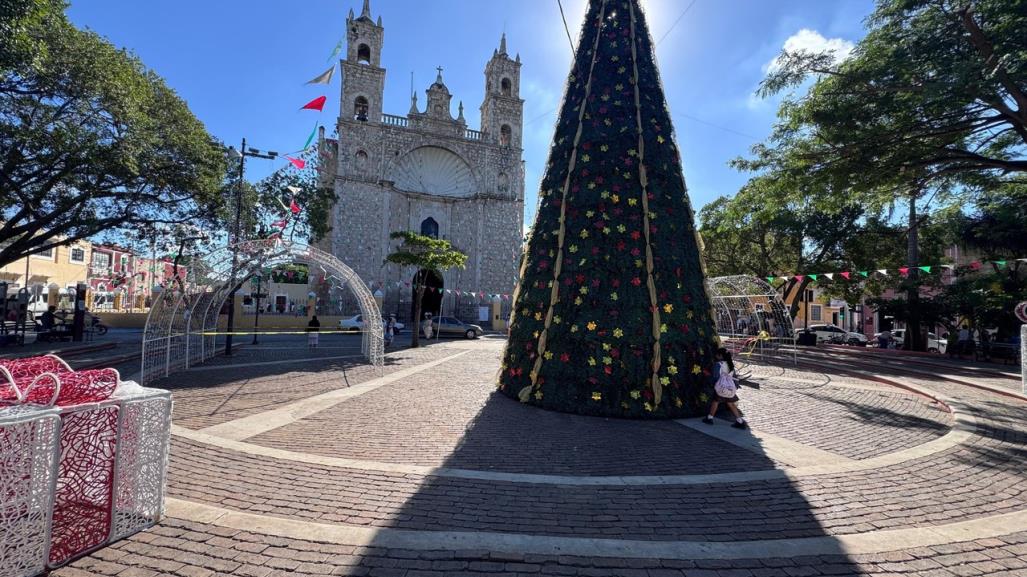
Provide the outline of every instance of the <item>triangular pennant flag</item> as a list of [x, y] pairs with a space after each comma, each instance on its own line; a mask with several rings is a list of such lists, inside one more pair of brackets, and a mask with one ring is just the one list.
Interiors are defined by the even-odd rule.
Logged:
[[766, 277], [768, 284], [773, 282], [774, 278], [773, 276], [770, 276]]
[[902, 276], [907, 276], [909, 271], [909, 267], [900, 267], [898, 270]]
[[293, 158], [287, 155], [286, 154], [286, 159], [295, 167], [298, 169], [305, 169], [306, 162], [302, 159]]
[[340, 54], [344, 42], [341, 38], [327, 60], [330, 61]]
[[944, 264], [939, 266], [941, 267], [941, 268], [950, 270], [954, 270], [955, 266], [950, 264]]
[[829, 279], [829, 280], [833, 280], [834, 273], [826, 273], [823, 275]]
[[998, 260], [996, 261], [992, 261], [1000, 268], [1005, 267], [1005, 266], [1007, 262], [1006, 260]]
[[788, 276], [781, 276], [780, 279], [784, 281], [788, 281], [790, 277]]
[[869, 276], [869, 272], [867, 271], [858, 271], [858, 274], [864, 277], [868, 277]]
[[932, 267], [928, 265], [929, 266], [919, 266], [918, 269], [926, 273], [930, 273], [932, 268]]
[[296, 200], [291, 200], [290, 203], [290, 209], [291, 213], [295, 215], [300, 213], [302, 209], [301, 208], [295, 201]]
[[877, 269], [879, 270], [875, 271], [884, 276], [888, 276], [888, 274], [887, 269]]
[[975, 261], [970, 264], [970, 267], [975, 271], [980, 269], [982, 265], [981, 262]]
[[321, 111], [323, 110], [323, 107], [326, 101], [326, 96], [322, 95], [314, 99], [303, 106], [301, 110], [307, 109]]
[[805, 275], [795, 275], [795, 277], [794, 277], [797, 282], [801, 283], [805, 277], [803, 276]]
[[1027, 258], [1018, 258], [1017, 261], [1020, 262], [1027, 262]]
[[446, 289], [445, 292], [446, 294], [450, 294], [453, 292], [449, 289]]
[[315, 123], [314, 128], [308, 137], [302, 149], [305, 150], [310, 146], [314, 139], [317, 133], [318, 127], [318, 123]]
[[818, 277], [818, 275], [816, 274], [809, 274], [811, 275], [807, 275], [814, 281], [817, 281]]
[[851, 278], [850, 277], [851, 273], [849, 271], [846, 271], [838, 273], [847, 280]]
[[305, 84], [330, 84], [336, 67], [334, 63], [328, 70], [309, 81]]

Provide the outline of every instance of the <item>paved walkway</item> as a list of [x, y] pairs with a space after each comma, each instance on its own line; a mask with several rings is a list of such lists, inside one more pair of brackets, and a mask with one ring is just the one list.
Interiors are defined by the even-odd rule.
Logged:
[[1027, 402], [964, 384], [979, 376], [957, 367], [940, 375], [826, 359], [797, 366], [752, 365], [740, 396], [753, 430], [739, 432], [720, 419], [712, 428], [697, 421], [639, 422], [550, 413], [522, 405], [493, 392], [503, 339], [439, 342], [425, 348], [392, 351], [382, 372], [358, 363], [359, 340], [341, 335], [313, 353], [287, 339], [275, 339], [167, 380], [176, 400], [166, 521], [54, 572], [56, 576], [365, 575], [686, 575], [724, 577], [891, 574], [945, 576], [1027, 575]]

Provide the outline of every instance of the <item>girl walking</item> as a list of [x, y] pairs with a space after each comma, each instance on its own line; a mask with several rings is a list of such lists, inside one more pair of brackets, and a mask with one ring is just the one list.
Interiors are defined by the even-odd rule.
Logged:
[[737, 407], [737, 385], [734, 379], [734, 367], [731, 355], [725, 348], [719, 348], [715, 355], [716, 363], [714, 373], [716, 380], [714, 387], [715, 391], [715, 397], [711, 403], [708, 415], [702, 421], [710, 425], [714, 424], [714, 417], [721, 402], [726, 403], [729, 409], [736, 419], [731, 426], [735, 428], [743, 429], [747, 428], [747, 424], [740, 411]]

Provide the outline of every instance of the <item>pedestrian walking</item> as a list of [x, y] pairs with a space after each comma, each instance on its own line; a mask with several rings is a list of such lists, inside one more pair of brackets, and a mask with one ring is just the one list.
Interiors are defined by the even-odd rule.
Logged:
[[394, 338], [395, 331], [396, 319], [394, 315], [390, 315], [386, 323], [384, 339], [384, 343], [387, 348], [392, 345]]
[[422, 328], [425, 339], [430, 340], [432, 337], [433, 332], [433, 328], [432, 313], [426, 313], [424, 322], [422, 324]]
[[710, 406], [709, 413], [702, 421], [710, 425], [714, 424], [714, 417], [721, 402], [726, 403], [736, 420], [731, 426], [735, 428], [744, 429], [748, 426], [740, 411], [737, 407], [738, 400], [737, 393], [737, 385], [734, 378], [735, 371], [731, 355], [725, 348], [718, 348], [715, 357], [716, 363], [714, 369], [714, 375], [716, 379], [714, 386], [715, 396]]
[[972, 352], [971, 344], [971, 333], [967, 324], [963, 324], [958, 333], [958, 340], [957, 344], [958, 354], [961, 359], [965, 353]]
[[308, 323], [306, 330], [308, 334], [308, 347], [315, 350], [318, 346], [320, 323], [316, 315], [313, 315]]

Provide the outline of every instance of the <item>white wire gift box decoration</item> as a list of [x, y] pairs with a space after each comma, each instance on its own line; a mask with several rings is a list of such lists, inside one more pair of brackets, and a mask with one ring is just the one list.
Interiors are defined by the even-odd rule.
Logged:
[[[16, 545], [23, 539], [5, 531], [0, 538], [0, 577], [20, 577], [38, 574], [40, 549], [47, 568], [53, 568], [158, 522], [163, 512], [171, 417], [171, 393], [157, 389], [148, 389], [121, 380], [115, 369], [75, 371], [55, 355], [0, 361], [0, 404], [18, 405], [14, 408], [0, 408], [0, 440], [6, 432], [4, 414], [21, 415], [20, 422], [55, 418], [59, 439], [51, 448], [50, 473], [38, 477], [49, 481], [48, 494], [37, 501], [47, 506], [41, 546]], [[26, 480], [25, 475], [0, 469], [0, 487]], [[26, 451], [25, 440], [12, 440], [0, 448], [18, 456]], [[24, 506], [16, 510], [4, 510], [0, 515], [36, 520]], [[5, 557], [8, 549], [12, 550], [10, 564]], [[15, 546], [21, 551], [15, 562]]]

